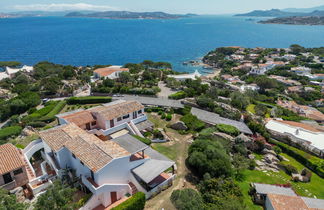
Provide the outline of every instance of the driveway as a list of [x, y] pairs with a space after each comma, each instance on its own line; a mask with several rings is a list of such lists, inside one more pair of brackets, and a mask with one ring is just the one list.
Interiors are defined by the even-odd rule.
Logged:
[[168, 88], [164, 82], [162, 81], [161, 80], [158, 84], [158, 86], [161, 90], [162, 91], [158, 93], [157, 96], [161, 98], [168, 98], [168, 96], [174, 93], [175, 93], [177, 92], [170, 89], [172, 88]]

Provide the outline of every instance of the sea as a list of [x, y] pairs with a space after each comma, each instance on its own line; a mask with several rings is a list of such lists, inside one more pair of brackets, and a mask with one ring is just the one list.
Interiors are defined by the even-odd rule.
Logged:
[[41, 61], [47, 61], [67, 65], [82, 66], [100, 64], [122, 65], [129, 62], [138, 63], [144, 60], [163, 61], [172, 63], [174, 70], [182, 72], [191, 72], [199, 67], [185, 66], [183, 62], [202, 58], [208, 52], [218, 47], [225, 46], [264, 47], [288, 47], [292, 44], [297, 44], [307, 47], [317, 47], [324, 46], [324, 26], [303, 26], [291, 25], [257, 24], [258, 19], [249, 19], [244, 17], [222, 16], [199, 16], [190, 18], [166, 20], [147, 20], [143, 19], [129, 20], [119, 20], [92, 18], [39, 17], [0, 19], [0, 61], [19, 61], [27, 65], [33, 65]]

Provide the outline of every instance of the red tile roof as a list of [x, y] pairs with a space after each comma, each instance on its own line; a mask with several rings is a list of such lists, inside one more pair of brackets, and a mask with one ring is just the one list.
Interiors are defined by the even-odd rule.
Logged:
[[268, 194], [267, 196], [271, 203], [273, 208], [276, 210], [309, 210], [308, 206], [305, 203], [301, 197], [297, 196], [292, 196], [273, 194]]
[[98, 74], [102, 77], [103, 77], [113, 74], [114, 72], [121, 71], [129, 71], [129, 69], [128, 68], [112, 67], [108, 67], [104, 68], [100, 68], [95, 70], [94, 72]]
[[26, 165], [25, 164], [22, 154], [18, 148], [17, 148], [13, 145], [9, 143], [2, 145], [0, 145], [0, 174], [4, 174], [20, 168]]

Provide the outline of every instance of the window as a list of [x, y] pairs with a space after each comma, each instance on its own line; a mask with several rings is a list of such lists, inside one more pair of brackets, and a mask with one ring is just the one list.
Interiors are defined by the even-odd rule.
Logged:
[[75, 158], [77, 157], [72, 153], [72, 157]]
[[122, 120], [122, 117], [118, 117], [117, 120], [118, 122]]
[[138, 114], [141, 114], [142, 112], [142, 110], [140, 110], [139, 109]]
[[85, 164], [81, 161], [79, 162], [83, 165]]
[[22, 168], [20, 168], [18, 169], [13, 171], [14, 175], [17, 175], [23, 173], [23, 172]]
[[96, 121], [94, 121], [90, 124], [93, 126], [97, 125], [96, 124]]
[[123, 119], [125, 119], [129, 118], [129, 114], [125, 115], [124, 114]]

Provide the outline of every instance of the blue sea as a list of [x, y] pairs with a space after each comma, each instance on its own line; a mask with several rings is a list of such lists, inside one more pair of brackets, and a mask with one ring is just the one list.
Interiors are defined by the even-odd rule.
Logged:
[[176, 71], [192, 71], [196, 68], [181, 65], [185, 61], [200, 58], [209, 51], [219, 46], [270, 47], [287, 47], [295, 43], [308, 47], [315, 47], [324, 46], [324, 26], [265, 25], [255, 23], [258, 21], [247, 21], [246, 18], [227, 16], [200, 16], [192, 18], [168, 20], [121, 20], [82, 18], [49, 17], [0, 19], [0, 61], [15, 60], [30, 65], [43, 61], [48, 61], [61, 64], [79, 65], [109, 64], [120, 65], [130, 62], [140, 62], [144, 60], [165, 61], [172, 63]]

